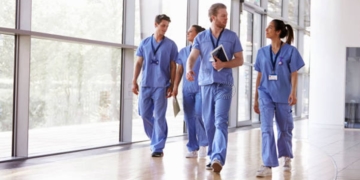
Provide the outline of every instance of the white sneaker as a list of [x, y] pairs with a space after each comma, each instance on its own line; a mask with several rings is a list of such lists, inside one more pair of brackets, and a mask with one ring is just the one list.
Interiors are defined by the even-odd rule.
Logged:
[[212, 162], [211, 166], [213, 170], [213, 172], [220, 173], [221, 169], [222, 171], [222, 166], [220, 161], [216, 159], [215, 158]]
[[207, 147], [205, 146], [200, 146], [199, 151], [199, 157], [202, 158], [206, 158], [207, 154]]
[[186, 155], [186, 158], [197, 158], [198, 156], [198, 152], [196, 151], [190, 151], [192, 152], [188, 152]]
[[289, 157], [284, 157], [284, 163], [285, 161], [283, 168], [284, 166], [284, 171], [291, 171], [291, 158]]
[[271, 168], [267, 167], [262, 165], [258, 171], [257, 170], [256, 176], [259, 177], [263, 177], [270, 176], [272, 175], [272, 171]]

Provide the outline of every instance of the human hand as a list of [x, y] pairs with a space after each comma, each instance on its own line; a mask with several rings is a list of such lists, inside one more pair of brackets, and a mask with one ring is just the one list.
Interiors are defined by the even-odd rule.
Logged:
[[212, 67], [213, 65], [214, 69], [219, 70], [223, 68], [224, 68], [225, 64], [225, 62], [223, 62], [218, 58], [214, 56], [213, 58], [216, 60], [212, 62]]
[[255, 113], [260, 114], [259, 105], [258, 100], [256, 100], [255, 99], [253, 108], [255, 112]]
[[193, 70], [188, 70], [190, 71], [187, 71], [186, 75], [186, 79], [190, 81], [194, 81], [194, 78], [195, 74]]
[[288, 101], [290, 105], [291, 106], [295, 105], [297, 102], [296, 94], [295, 93], [291, 93], [288, 99]]
[[167, 92], [166, 97], [169, 98], [172, 96], [173, 86], [171, 85], [167, 88]]
[[133, 82], [132, 85], [132, 92], [136, 95], [138, 95], [139, 91], [139, 88], [137, 82]]

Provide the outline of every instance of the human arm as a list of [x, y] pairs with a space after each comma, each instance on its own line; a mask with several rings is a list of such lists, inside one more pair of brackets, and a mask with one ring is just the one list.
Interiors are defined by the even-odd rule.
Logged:
[[258, 72], [256, 80], [255, 90], [254, 105], [254, 111], [258, 114], [260, 114], [258, 99], [259, 99], [258, 90], [262, 76], [262, 73], [260, 72]]
[[175, 79], [176, 73], [176, 64], [174, 60], [171, 60], [170, 63], [170, 85], [167, 89], [167, 98], [171, 97], [173, 89]]
[[187, 69], [186, 76], [187, 80], [192, 81], [194, 81], [194, 78], [195, 74], [193, 70], [193, 68], [197, 59], [200, 54], [200, 51], [197, 49], [193, 48], [191, 51], [191, 52], [187, 60], [186, 69]]
[[291, 73], [291, 92], [289, 96], [288, 101], [290, 106], [295, 105], [297, 102], [297, 95], [296, 97], [297, 91], [298, 72], [305, 64], [300, 54], [296, 48], [293, 48], [293, 53], [292, 51], [290, 62], [288, 66]]
[[176, 97], [178, 93], [178, 88], [182, 78], [183, 72], [183, 66], [179, 64], [177, 67], [175, 79], [174, 84], [172, 95]]
[[296, 104], [297, 102], [296, 94], [297, 86], [298, 72], [296, 71], [294, 72], [292, 72], [291, 75], [291, 91], [288, 101], [290, 105], [291, 106]]
[[138, 56], [137, 59], [134, 72], [132, 84], [132, 92], [137, 95], [138, 95], [139, 91], [139, 88], [137, 82], [138, 77], [140, 73], [143, 62], [143, 57]]

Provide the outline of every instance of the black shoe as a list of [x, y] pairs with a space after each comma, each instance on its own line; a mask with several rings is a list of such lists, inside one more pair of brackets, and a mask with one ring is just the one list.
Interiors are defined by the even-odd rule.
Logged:
[[152, 155], [152, 157], [163, 157], [163, 152], [153, 152]]
[[211, 163], [208, 163], [206, 166], [206, 170], [213, 170], [212, 165], [211, 167]]

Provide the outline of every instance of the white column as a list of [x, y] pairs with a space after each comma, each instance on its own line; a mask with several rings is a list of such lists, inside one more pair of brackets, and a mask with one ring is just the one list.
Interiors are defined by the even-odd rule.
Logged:
[[310, 88], [310, 96], [309, 113], [310, 125], [315, 126], [327, 127], [342, 128], [344, 124], [345, 98], [345, 85], [346, 63], [346, 47], [360, 47], [360, 25], [358, 21], [360, 1], [356, 0], [343, 0], [339, 1], [311, 1], [311, 35]]

